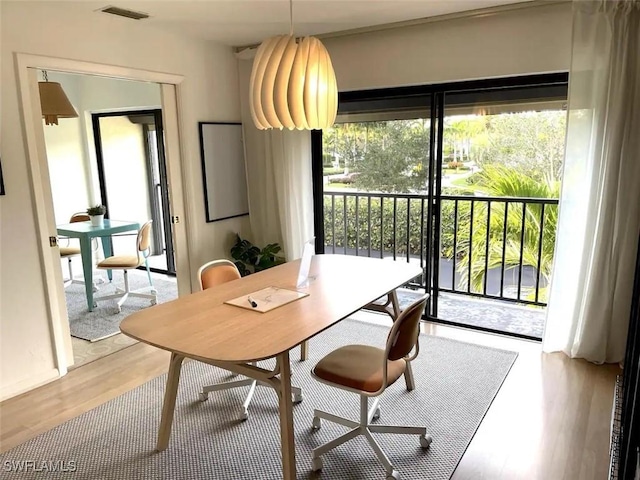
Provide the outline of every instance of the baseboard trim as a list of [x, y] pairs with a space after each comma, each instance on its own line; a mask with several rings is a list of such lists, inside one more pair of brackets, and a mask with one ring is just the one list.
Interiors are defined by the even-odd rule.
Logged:
[[41, 373], [10, 385], [0, 387], [0, 402], [27, 392], [61, 377], [60, 372], [57, 368], [54, 368]]

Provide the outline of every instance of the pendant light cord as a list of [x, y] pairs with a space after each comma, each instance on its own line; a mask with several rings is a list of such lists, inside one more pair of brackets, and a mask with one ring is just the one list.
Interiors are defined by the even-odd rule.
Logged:
[[293, 0], [290, 0], [290, 36], [293, 36]]

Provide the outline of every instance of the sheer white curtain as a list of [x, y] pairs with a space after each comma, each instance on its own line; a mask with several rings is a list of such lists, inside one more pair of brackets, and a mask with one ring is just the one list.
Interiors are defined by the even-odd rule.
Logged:
[[278, 242], [282, 245], [286, 259], [290, 260], [301, 258], [303, 244], [313, 236], [313, 196], [311, 166], [311, 143], [309, 131], [296, 131], [280, 130], [261, 131], [254, 126], [248, 103], [249, 82], [253, 59], [239, 61], [239, 68], [241, 95], [241, 103], [251, 227], [254, 241], [262, 246], [268, 243]]
[[573, 43], [569, 93], [567, 138], [556, 250], [543, 347], [546, 352], [561, 351], [572, 357], [583, 358], [596, 363], [621, 361], [624, 357], [637, 244], [640, 228], [640, 0], [573, 1]]

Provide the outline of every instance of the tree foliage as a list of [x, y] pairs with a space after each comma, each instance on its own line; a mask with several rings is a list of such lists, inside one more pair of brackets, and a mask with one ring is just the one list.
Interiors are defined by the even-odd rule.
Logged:
[[[553, 111], [505, 113], [493, 115], [469, 115], [449, 116], [444, 119], [443, 146], [444, 165], [453, 162], [474, 165], [482, 169], [490, 165], [500, 165], [518, 170], [542, 183], [554, 182], [560, 179], [564, 145], [566, 112], [558, 110]], [[428, 178], [430, 123], [429, 119], [413, 119], [370, 122], [358, 122], [339, 124], [324, 131], [324, 153], [334, 159], [334, 164], [343, 168], [345, 173], [358, 173], [354, 187], [366, 191], [399, 192], [419, 192], [426, 188]]]

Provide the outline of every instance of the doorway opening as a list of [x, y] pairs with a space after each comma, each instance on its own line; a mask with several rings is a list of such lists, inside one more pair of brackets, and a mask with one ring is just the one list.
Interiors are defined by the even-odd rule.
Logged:
[[[61, 253], [70, 249], [81, 253], [61, 258], [63, 278], [56, 279], [63, 287], [74, 361], [74, 369], [134, 344], [134, 340], [119, 333], [119, 324], [127, 316], [153, 304], [147, 299], [128, 297], [121, 306], [117, 304], [118, 298], [101, 300], [100, 297], [119, 294], [124, 285], [123, 271], [113, 268], [110, 278], [107, 270], [96, 268], [97, 264], [109, 256], [136, 256], [138, 228], [151, 219], [150, 277], [145, 268], [127, 270], [131, 289], [146, 293], [157, 292], [157, 303], [177, 299], [177, 285], [169, 197], [162, 110], [161, 88], [159, 84], [52, 71], [48, 70], [49, 80], [59, 82], [78, 113], [78, 118], [61, 118], [58, 125], [43, 127], [55, 222], [58, 229]], [[98, 203], [107, 206], [105, 217], [111, 225], [120, 224], [130, 225], [124, 230], [103, 235], [88, 222], [71, 223], [72, 216]], [[72, 230], [85, 227], [92, 232], [89, 260], [82, 256], [82, 243]]]

